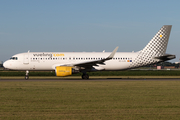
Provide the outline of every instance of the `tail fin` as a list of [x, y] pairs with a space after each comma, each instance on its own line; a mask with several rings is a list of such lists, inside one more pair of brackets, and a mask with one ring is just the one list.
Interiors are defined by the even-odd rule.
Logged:
[[157, 56], [161, 56], [165, 54], [169, 38], [172, 25], [164, 25], [157, 33], [152, 39], [141, 52]]
[[165, 61], [166, 60], [156, 59], [162, 56], [165, 56], [165, 54], [169, 38], [172, 25], [164, 25], [151, 40], [145, 47], [144, 49], [140, 51], [138, 55], [135, 59], [130, 66], [130, 68], [138, 67], [143, 66], [144, 66], [156, 63], [161, 61]]

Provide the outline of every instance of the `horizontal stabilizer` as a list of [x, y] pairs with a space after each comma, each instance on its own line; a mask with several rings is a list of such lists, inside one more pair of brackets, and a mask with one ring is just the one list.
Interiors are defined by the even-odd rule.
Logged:
[[166, 55], [155, 57], [153, 58], [158, 59], [162, 61], [170, 60], [176, 58], [176, 56], [174, 55], [168, 54], [164, 54]]

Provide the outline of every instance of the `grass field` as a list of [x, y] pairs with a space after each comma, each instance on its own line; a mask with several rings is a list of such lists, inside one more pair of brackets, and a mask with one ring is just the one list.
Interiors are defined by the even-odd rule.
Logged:
[[72, 81], [0, 81], [0, 119], [27, 120], [35, 120], [58, 119], [80, 119], [84, 120], [87, 119], [91, 120], [98, 119], [106, 119], [110, 120], [115, 119], [131, 119], [136, 120], [147, 119], [152, 120], [156, 119], [168, 120], [172, 119], [174, 120], [180, 118], [180, 81], [160, 81], [136, 80], [132, 81], [128, 80], [124, 81], [89, 81], [77, 81], [70, 80]]

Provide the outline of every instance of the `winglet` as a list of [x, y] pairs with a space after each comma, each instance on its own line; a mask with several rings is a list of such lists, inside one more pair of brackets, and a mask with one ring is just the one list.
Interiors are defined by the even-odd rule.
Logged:
[[114, 56], [119, 47], [117, 46], [113, 51], [106, 59], [112, 59]]

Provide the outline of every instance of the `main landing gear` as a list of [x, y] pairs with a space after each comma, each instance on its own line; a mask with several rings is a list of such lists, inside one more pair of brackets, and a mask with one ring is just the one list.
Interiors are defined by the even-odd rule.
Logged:
[[89, 75], [85, 73], [83, 73], [82, 78], [83, 79], [89, 79]]
[[26, 72], [25, 79], [28, 80], [29, 78], [29, 71], [27, 69]]

